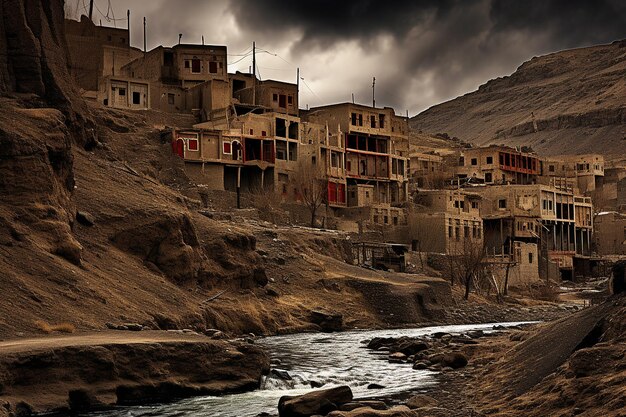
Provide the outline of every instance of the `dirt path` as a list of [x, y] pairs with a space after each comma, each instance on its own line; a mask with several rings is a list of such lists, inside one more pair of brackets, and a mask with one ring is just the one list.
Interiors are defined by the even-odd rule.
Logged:
[[0, 355], [70, 347], [99, 346], [122, 344], [143, 344], [167, 342], [205, 342], [211, 339], [201, 335], [171, 331], [142, 331], [138, 332], [126, 331], [105, 331], [103, 332], [95, 332], [66, 335], [51, 335], [34, 338], [20, 339], [13, 339], [0, 341]]

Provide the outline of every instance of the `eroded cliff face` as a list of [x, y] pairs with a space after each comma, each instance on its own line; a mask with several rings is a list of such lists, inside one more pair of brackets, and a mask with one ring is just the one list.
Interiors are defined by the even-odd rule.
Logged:
[[623, 78], [626, 73], [626, 41], [622, 40], [611, 44], [563, 51], [539, 57], [535, 57], [521, 65], [512, 75], [491, 80], [474, 91], [450, 101], [434, 106], [414, 117], [411, 122], [412, 128], [427, 133], [446, 133], [476, 145], [503, 144], [514, 146], [532, 146], [534, 150], [549, 155], [597, 152], [617, 157], [626, 152], [626, 141], [624, 137], [624, 126], [626, 122], [626, 83]]
[[64, 5], [62, 0], [1, 0], [0, 5], [0, 48], [3, 52], [0, 56], [0, 174], [0, 192], [2, 199], [0, 206], [0, 222], [6, 225], [5, 232], [18, 237], [30, 234], [19, 230], [26, 228], [36, 232], [34, 240], [50, 252], [64, 257], [74, 263], [79, 265], [81, 248], [71, 233], [75, 211], [71, 198], [75, 183], [74, 178], [72, 147], [74, 143], [88, 147], [95, 145], [95, 133], [84, 103], [71, 84], [67, 64], [67, 47], [63, 31]]

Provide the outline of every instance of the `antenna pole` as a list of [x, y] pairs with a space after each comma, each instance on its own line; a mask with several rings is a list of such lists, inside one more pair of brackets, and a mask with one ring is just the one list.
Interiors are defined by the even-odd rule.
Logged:
[[256, 47], [255, 46], [255, 42], [253, 42], [253, 47], [252, 54], [253, 60], [252, 64], [253, 82], [253, 105], [256, 105], [256, 58], [255, 51]]
[[144, 44], [144, 53], [148, 52], [147, 51], [146, 42], [146, 18], [144, 15], [143, 22]]
[[90, 0], [89, 13], [89, 20], [93, 22], [92, 18], [93, 12], [93, 10], [94, 0]]
[[372, 88], [372, 107], [375, 107], [375, 77], [373, 77]]
[[130, 27], [130, 11], [128, 8], [127, 13], [127, 21], [128, 39], [128, 46], [130, 46], [130, 40], [131, 36]]

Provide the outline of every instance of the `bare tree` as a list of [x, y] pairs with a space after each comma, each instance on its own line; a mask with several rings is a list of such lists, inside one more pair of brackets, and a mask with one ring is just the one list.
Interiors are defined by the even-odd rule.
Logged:
[[472, 284], [482, 272], [485, 259], [485, 251], [483, 245], [479, 244], [468, 239], [466, 239], [452, 246], [448, 259], [452, 283], [456, 279], [464, 285], [465, 289], [464, 299], [468, 299]]
[[319, 208], [326, 202], [328, 182], [324, 178], [324, 173], [320, 166], [312, 162], [307, 158], [303, 158], [292, 175], [292, 183], [296, 192], [296, 199], [301, 201], [309, 210], [311, 217], [311, 227], [316, 227], [316, 215]]

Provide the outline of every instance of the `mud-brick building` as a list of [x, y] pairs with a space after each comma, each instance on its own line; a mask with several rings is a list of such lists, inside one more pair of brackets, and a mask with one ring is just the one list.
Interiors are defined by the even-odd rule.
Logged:
[[132, 78], [139, 78], [150, 82], [151, 108], [169, 112], [188, 112], [192, 110], [192, 104], [187, 94], [187, 90], [201, 83], [212, 80], [220, 80], [228, 84], [227, 61], [227, 46], [188, 44], [180, 44], [172, 47], [158, 46], [123, 66], [122, 70], [125, 75]]
[[466, 178], [474, 178], [486, 184], [534, 184], [541, 173], [540, 159], [534, 154], [520, 151], [513, 148], [501, 146], [491, 146], [487, 147], [465, 149], [460, 155], [456, 169], [456, 176], [461, 179]]
[[604, 175], [605, 166], [604, 157], [599, 154], [586, 154], [584, 155], [567, 155], [543, 159], [541, 166], [541, 176], [552, 178], [555, 177], [574, 178], [578, 189], [580, 193], [587, 195], [595, 190], [602, 182]]
[[349, 210], [343, 211], [343, 215], [356, 220], [363, 220], [384, 225], [405, 223], [406, 214], [400, 206], [407, 202], [408, 190], [408, 125], [406, 119], [395, 115], [394, 109], [388, 108], [378, 108], [350, 103], [342, 103], [331, 105], [316, 107], [302, 113], [303, 120], [326, 125], [330, 136], [338, 138], [344, 150], [344, 164], [347, 196], [346, 200]]
[[106, 106], [120, 108], [145, 109], [150, 107], [150, 96], [149, 85], [147, 81], [128, 76], [121, 68], [129, 62], [142, 56], [144, 52], [130, 46], [129, 30], [125, 29], [101, 26], [97, 26], [84, 15], [80, 21], [65, 19], [66, 36], [69, 54], [70, 72], [75, 83], [82, 90], [82, 94], [85, 98], [95, 100]]
[[594, 244], [593, 248], [596, 253], [601, 256], [614, 255], [626, 256], [626, 214], [622, 214], [614, 211], [608, 212], [601, 212], [596, 215], [594, 221]]
[[442, 184], [445, 175], [443, 157], [432, 153], [412, 152], [409, 157], [409, 175], [410, 179], [409, 184], [417, 188], [427, 188], [425, 189], [439, 188]]
[[287, 196], [293, 194], [294, 190], [289, 188], [289, 178], [297, 167], [299, 162], [301, 128], [299, 118], [281, 113], [269, 113], [261, 114], [249, 113], [230, 120], [228, 124], [219, 125], [209, 122], [197, 124], [194, 129], [174, 130], [170, 133], [174, 152], [184, 159], [187, 173], [196, 182], [217, 190], [235, 190], [238, 184], [243, 191], [254, 192], [266, 189], [278, 189]]
[[558, 274], [562, 279], [573, 279], [576, 259], [580, 262], [591, 255], [591, 241], [593, 229], [591, 199], [545, 185], [518, 185], [485, 187], [476, 189], [483, 197], [482, 215], [485, 228], [485, 251], [493, 256], [509, 257], [513, 263], [521, 263], [526, 258], [516, 259], [515, 248], [518, 242], [537, 245], [536, 255], [527, 255], [538, 260], [538, 277], [556, 279]]
[[415, 196], [415, 208], [409, 215], [409, 223], [410, 239], [417, 250], [455, 255], [460, 255], [465, 249], [468, 244], [482, 248], [484, 239], [483, 222], [480, 215], [481, 196], [476, 193], [460, 190], [422, 190]]
[[306, 162], [305, 166], [315, 167], [316, 175], [322, 177], [318, 179], [326, 182], [327, 192], [326, 200], [329, 207], [334, 208], [345, 208], [347, 205], [347, 191], [345, 165], [345, 144], [342, 136], [336, 133], [331, 135], [326, 126], [327, 125], [313, 122], [302, 122], [301, 127], [301, 153], [302, 157]]
[[229, 74], [230, 87], [232, 94], [234, 105], [249, 106], [259, 106], [270, 111], [289, 114], [295, 116], [299, 116], [298, 87], [296, 84], [273, 80], [260, 80], [252, 74], [237, 72], [233, 74]]

